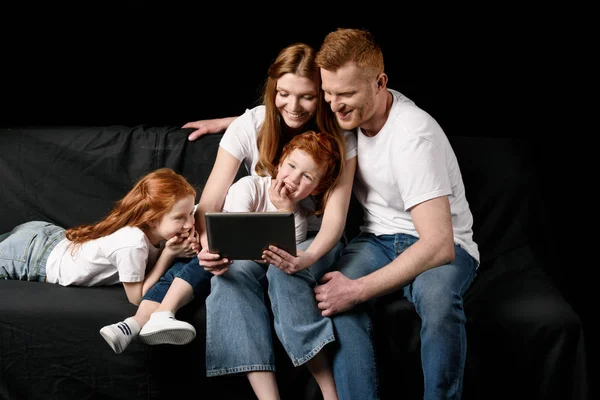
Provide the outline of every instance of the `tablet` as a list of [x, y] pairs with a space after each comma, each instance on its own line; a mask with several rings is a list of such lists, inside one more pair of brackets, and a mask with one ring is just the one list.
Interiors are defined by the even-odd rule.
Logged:
[[292, 255], [296, 257], [296, 238], [294, 212], [206, 212], [205, 218], [209, 251], [213, 253], [218, 253], [222, 258], [237, 259], [260, 260], [264, 249], [267, 249], [270, 244], [285, 250]]

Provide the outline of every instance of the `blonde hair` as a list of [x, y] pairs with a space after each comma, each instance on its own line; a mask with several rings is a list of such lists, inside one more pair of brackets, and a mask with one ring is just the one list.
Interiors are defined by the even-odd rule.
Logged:
[[363, 71], [366, 77], [375, 77], [384, 72], [384, 62], [382, 50], [375, 40], [373, 36], [369, 31], [362, 29], [339, 28], [335, 31], [331, 32], [327, 35], [316, 56], [316, 62], [319, 67], [329, 71], [336, 71], [348, 62], [353, 62]]
[[177, 201], [186, 196], [196, 197], [196, 189], [181, 175], [169, 168], [161, 168], [149, 173], [142, 177], [126, 195], [118, 202], [104, 219], [95, 224], [82, 225], [71, 228], [66, 231], [66, 237], [75, 245], [79, 245], [88, 241], [109, 235], [126, 226], [138, 227], [147, 233], [149, 227], [148, 222], [160, 218], [169, 211]]
[[[315, 62], [316, 53], [312, 47], [303, 43], [297, 43], [289, 46], [280, 51], [274, 62], [270, 65], [263, 91], [263, 103], [266, 109], [265, 119], [259, 130], [257, 141], [259, 156], [255, 170], [258, 175], [264, 176], [274, 171], [279, 163], [283, 146], [282, 137], [281, 115], [275, 104], [278, 79], [285, 74], [290, 73], [313, 80], [318, 88], [316, 115], [306, 128], [329, 134], [338, 142], [338, 147], [342, 155], [345, 154], [345, 148], [343, 134], [329, 106], [325, 101], [321, 86], [320, 72]], [[344, 165], [344, 157], [342, 157], [342, 170]]]

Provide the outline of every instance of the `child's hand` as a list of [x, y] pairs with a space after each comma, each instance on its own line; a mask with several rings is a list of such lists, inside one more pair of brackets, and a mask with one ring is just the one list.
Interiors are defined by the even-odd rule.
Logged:
[[309, 267], [317, 261], [312, 254], [298, 249], [296, 258], [286, 251], [275, 246], [272, 245], [268, 247], [270, 248], [263, 251], [263, 260], [289, 274], [292, 274], [305, 269]]
[[269, 196], [271, 201], [279, 211], [286, 211], [293, 212], [294, 208], [294, 205], [292, 201], [288, 196], [289, 194], [288, 189], [283, 182], [282, 180], [272, 179], [271, 185], [269, 189]]
[[191, 230], [185, 233], [180, 234], [176, 235], [170, 239], [166, 242], [165, 249], [173, 254], [176, 258], [179, 257], [187, 258], [195, 256], [199, 250], [199, 236], [197, 232], [192, 228]]

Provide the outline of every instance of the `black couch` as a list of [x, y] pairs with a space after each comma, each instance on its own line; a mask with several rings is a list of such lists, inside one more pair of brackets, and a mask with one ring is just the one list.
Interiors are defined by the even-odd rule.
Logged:
[[[585, 400], [587, 396], [587, 364], [582, 319], [565, 299], [555, 264], [549, 259], [545, 208], [540, 200], [540, 169], [529, 142], [512, 137], [449, 137], [458, 157], [474, 219], [474, 234], [482, 255], [479, 274], [465, 298], [468, 321], [468, 353], [464, 399], [536, 399]], [[192, 398], [199, 399], [250, 399], [255, 398], [244, 376], [205, 378], [205, 312], [203, 299], [198, 299], [180, 311], [179, 317], [190, 321], [197, 328], [197, 338], [187, 346], [147, 346], [136, 340], [123, 354], [115, 355], [97, 332], [101, 327], [135, 313], [136, 308], [128, 302], [122, 287], [77, 288], [40, 283], [0, 280], [0, 400], [53, 399], [113, 399], [136, 400]], [[101, 218], [141, 175], [164, 165], [180, 172], [201, 192], [212, 167], [221, 135], [207, 135], [192, 143], [185, 140], [189, 131], [175, 127], [127, 126], [20, 127], [0, 129], [0, 233], [28, 220], [47, 220], [67, 227]], [[422, 399], [422, 378], [419, 355], [419, 319], [409, 302], [394, 294], [381, 299], [384, 304], [376, 316], [375, 333], [382, 399]], [[293, 367], [279, 344], [277, 351], [277, 375], [283, 399], [319, 399], [318, 387], [305, 369]], [[353, 199], [348, 217], [346, 236], [356, 235], [362, 212]]]

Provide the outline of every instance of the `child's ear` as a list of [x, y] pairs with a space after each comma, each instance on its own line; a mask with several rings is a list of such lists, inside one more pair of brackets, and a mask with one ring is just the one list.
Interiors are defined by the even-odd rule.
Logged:
[[156, 224], [156, 221], [154, 219], [149, 221], [148, 220], [147, 224], [149, 227], [154, 228]]

